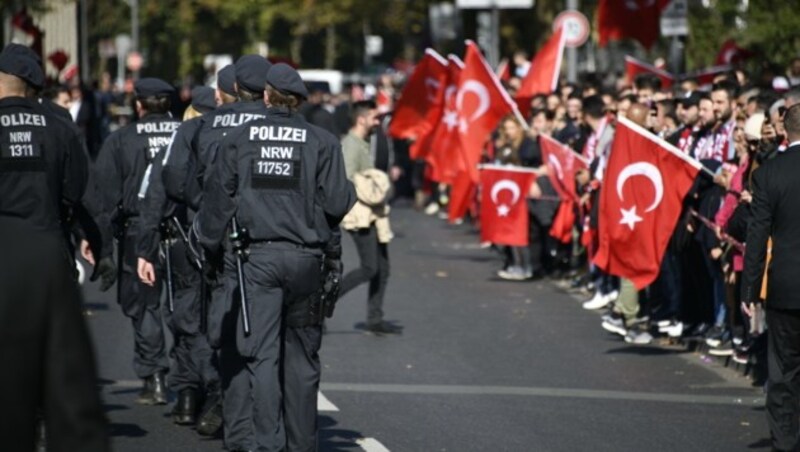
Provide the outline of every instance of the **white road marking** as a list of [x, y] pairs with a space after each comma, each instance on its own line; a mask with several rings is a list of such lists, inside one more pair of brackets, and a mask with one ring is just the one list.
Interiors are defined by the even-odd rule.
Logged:
[[338, 412], [339, 410], [329, 399], [322, 394], [322, 392], [318, 392], [318, 398], [317, 407], [318, 411], [334, 412]]
[[356, 440], [356, 443], [366, 452], [391, 452], [384, 445], [374, 438], [361, 438]]

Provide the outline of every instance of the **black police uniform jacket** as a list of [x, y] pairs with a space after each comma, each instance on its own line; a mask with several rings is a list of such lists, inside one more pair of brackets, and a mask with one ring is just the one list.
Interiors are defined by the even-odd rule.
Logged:
[[[183, 187], [172, 187], [172, 183], [168, 184], [167, 189], [170, 194], [183, 192], [184, 199], [191, 208], [197, 210], [202, 200], [203, 188], [209, 176], [208, 168], [212, 166], [217, 154], [220, 143], [229, 132], [253, 120], [264, 118], [266, 113], [266, 105], [260, 100], [249, 102], [240, 102], [224, 105], [201, 117], [201, 124], [192, 141], [192, 150], [189, 154], [186, 171], [187, 176]], [[175, 167], [179, 173], [180, 167]]]
[[149, 181], [149, 174], [152, 170], [151, 164], [162, 150], [168, 147], [172, 137], [180, 122], [166, 114], [149, 114], [138, 121], [122, 128], [110, 135], [101, 149], [96, 166], [98, 184], [102, 192], [104, 213], [102, 222], [105, 229], [110, 229], [111, 222], [140, 216], [140, 195], [146, 192]]
[[248, 230], [252, 241], [280, 241], [294, 243], [302, 246], [323, 248], [330, 241], [331, 225], [337, 225], [355, 203], [355, 190], [346, 177], [340, 143], [332, 134], [305, 121], [300, 115], [281, 108], [268, 108], [264, 119], [255, 120], [232, 131], [221, 144], [218, 156], [204, 190], [204, 200], [196, 222], [198, 237], [205, 247], [214, 251], [223, 240], [228, 222], [236, 214], [240, 226]]
[[69, 124], [36, 101], [19, 97], [11, 97], [0, 100], [0, 174], [0, 215], [24, 219], [31, 228], [36, 230], [62, 233], [64, 229], [62, 222], [62, 208], [79, 204], [86, 188], [88, 173], [88, 159], [78, 136]]
[[[152, 162], [148, 183], [142, 187], [146, 189], [141, 194], [140, 208], [141, 212], [138, 231], [137, 256], [156, 263], [161, 223], [174, 215], [182, 224], [188, 224], [189, 218], [184, 199], [183, 188], [186, 177], [186, 164], [191, 147], [186, 143], [191, 143], [201, 124], [201, 116], [184, 122], [177, 128], [168, 147], [160, 151]], [[168, 184], [180, 191], [174, 196], [169, 194], [167, 188]], [[182, 175], [179, 170], [178, 166], [182, 166]]]

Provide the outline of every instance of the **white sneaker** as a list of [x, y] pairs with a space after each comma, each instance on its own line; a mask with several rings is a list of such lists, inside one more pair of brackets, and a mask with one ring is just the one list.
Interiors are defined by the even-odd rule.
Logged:
[[651, 343], [653, 339], [652, 335], [645, 331], [639, 331], [631, 330], [626, 334], [625, 338], [625, 342], [628, 343], [640, 345], [646, 345]]
[[612, 302], [617, 300], [619, 296], [619, 292], [618, 290], [614, 290], [605, 296], [608, 298], [609, 302]]
[[434, 215], [439, 212], [440, 208], [439, 204], [435, 202], [432, 202], [425, 208], [424, 213], [427, 215]]
[[596, 292], [593, 298], [583, 303], [582, 307], [587, 310], [596, 310], [601, 309], [607, 306], [611, 301], [606, 294], [605, 296], [599, 292]]
[[670, 338], [678, 338], [682, 336], [684, 328], [684, 324], [681, 322], [675, 322], [671, 324], [664, 327], [659, 327], [659, 332], [667, 334]]
[[656, 323], [659, 329], [673, 325], [673, 320], [667, 319], [663, 320], [661, 320]]

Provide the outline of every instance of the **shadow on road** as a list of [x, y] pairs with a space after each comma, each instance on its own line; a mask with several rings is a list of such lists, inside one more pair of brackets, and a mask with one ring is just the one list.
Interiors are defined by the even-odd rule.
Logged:
[[112, 423], [109, 425], [110, 431], [110, 435], [113, 437], [129, 437], [133, 438], [146, 436], [149, 433], [136, 424], [124, 423]]
[[318, 418], [320, 433], [319, 431], [320, 445], [319, 452], [333, 452], [359, 450], [361, 449], [356, 441], [364, 436], [362, 433], [351, 430], [341, 429], [334, 428], [338, 423], [330, 416], [320, 415]]
[[768, 438], [763, 438], [746, 446], [750, 449], [765, 449], [770, 448], [772, 444], [770, 439]]
[[606, 354], [633, 354], [643, 356], [653, 356], [670, 355], [687, 353], [686, 349], [670, 349], [657, 346], [625, 346], [606, 351]]

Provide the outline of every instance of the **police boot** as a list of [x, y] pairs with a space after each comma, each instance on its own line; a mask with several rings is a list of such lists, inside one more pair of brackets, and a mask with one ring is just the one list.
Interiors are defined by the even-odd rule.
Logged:
[[159, 372], [145, 379], [144, 386], [136, 401], [138, 404], [147, 405], [163, 405], [167, 403], [167, 392], [165, 382], [165, 377], [163, 372]]
[[198, 420], [196, 428], [199, 435], [204, 436], [213, 436], [217, 434], [221, 428], [223, 423], [222, 402], [219, 392], [209, 392]]
[[180, 391], [178, 398], [171, 413], [174, 422], [179, 425], [193, 425], [196, 421], [197, 399], [197, 393], [195, 389], [188, 388]]

